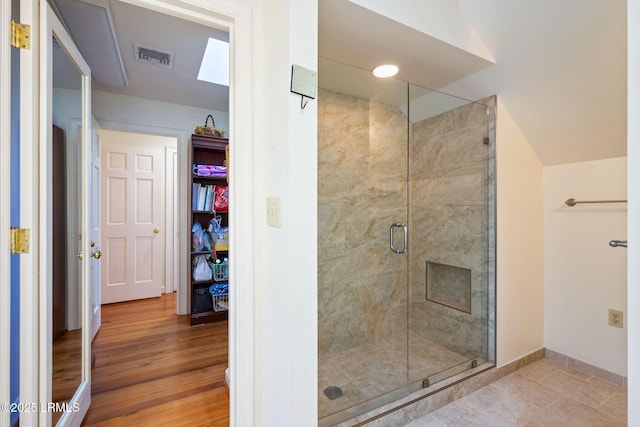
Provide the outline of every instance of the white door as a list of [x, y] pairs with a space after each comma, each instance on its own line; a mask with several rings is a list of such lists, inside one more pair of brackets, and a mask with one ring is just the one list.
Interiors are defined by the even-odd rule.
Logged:
[[90, 299], [90, 339], [93, 340], [101, 325], [101, 288], [100, 284], [101, 276], [101, 241], [100, 218], [100, 188], [101, 184], [100, 175], [101, 161], [100, 152], [101, 148], [100, 134], [94, 121], [93, 137], [91, 143], [90, 184], [89, 229], [90, 247], [91, 254], [89, 275]]
[[[25, 398], [21, 389], [21, 401], [39, 403], [41, 409], [51, 403], [60, 403], [62, 410], [39, 411], [37, 423], [20, 415], [20, 425], [51, 425], [54, 413], [59, 426], [79, 426], [90, 405], [91, 397], [91, 351], [89, 337], [89, 223], [89, 178], [91, 125], [91, 71], [68, 33], [51, 8], [46, 0], [40, 0], [38, 5], [41, 18], [38, 41], [32, 39], [40, 53], [39, 86], [33, 90], [39, 90], [39, 124], [37, 156], [31, 158], [34, 163], [29, 170], [38, 184], [36, 192], [38, 224], [37, 235], [34, 242], [39, 255], [37, 268], [38, 278], [37, 293], [34, 297], [38, 305], [38, 330], [36, 335], [38, 348], [38, 369], [29, 374], [38, 373], [37, 399]], [[73, 211], [76, 219], [67, 227], [74, 227], [78, 232], [79, 252], [69, 251], [68, 260], [73, 259], [78, 271], [75, 307], [80, 319], [77, 331], [81, 339], [72, 356], [66, 353], [72, 366], [63, 386], [72, 388], [73, 393], [58, 393], [54, 402], [53, 390], [60, 390], [60, 379], [53, 375], [52, 314], [53, 221], [52, 170], [54, 105], [56, 114], [62, 113], [60, 98], [56, 94], [56, 88], [62, 88], [60, 77], [70, 78], [72, 99], [68, 114], [81, 118], [81, 130], [76, 149], [79, 154], [77, 164], [66, 166], [75, 168], [78, 172], [77, 198], [67, 212]], [[28, 302], [31, 295], [21, 293], [21, 305]], [[29, 346], [21, 347], [21, 363], [23, 363], [22, 354], [29, 352]]]
[[102, 274], [102, 304], [160, 296], [164, 269], [163, 264], [164, 257], [161, 232], [162, 218], [162, 172], [163, 164], [162, 147], [154, 148], [119, 144], [117, 138], [108, 138], [109, 132], [102, 134], [102, 251], [103, 255]]

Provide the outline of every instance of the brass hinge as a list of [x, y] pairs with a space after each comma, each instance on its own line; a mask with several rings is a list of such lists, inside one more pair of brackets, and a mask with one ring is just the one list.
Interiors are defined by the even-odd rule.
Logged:
[[30, 25], [25, 24], [21, 24], [11, 20], [11, 45], [18, 48], [25, 49], [29, 50], [31, 46], [31, 36]]
[[16, 227], [12, 227], [10, 233], [10, 248], [11, 254], [24, 254], [29, 253], [30, 249], [30, 229], [24, 229]]

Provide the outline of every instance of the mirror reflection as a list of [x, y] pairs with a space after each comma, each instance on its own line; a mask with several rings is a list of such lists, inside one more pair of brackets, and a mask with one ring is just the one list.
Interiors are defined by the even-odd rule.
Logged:
[[[54, 36], [53, 41], [53, 72], [52, 121], [53, 125], [51, 178], [53, 191], [52, 197], [53, 245], [51, 252], [53, 276], [52, 285], [52, 393], [52, 402], [57, 403], [69, 402], [82, 381], [82, 322], [81, 297], [79, 287], [79, 265], [76, 256], [79, 244], [78, 197], [77, 177], [70, 176], [68, 165], [78, 163], [78, 139], [81, 135], [77, 128], [82, 116], [82, 76], [67, 53]], [[52, 425], [56, 424], [62, 413], [52, 412]]]

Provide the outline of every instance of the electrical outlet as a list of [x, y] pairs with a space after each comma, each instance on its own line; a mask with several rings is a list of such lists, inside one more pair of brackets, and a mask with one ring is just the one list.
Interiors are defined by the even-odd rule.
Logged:
[[623, 328], [623, 311], [616, 310], [612, 309], [609, 309], [609, 325], [612, 326], [616, 327]]
[[267, 221], [267, 225], [272, 227], [281, 228], [281, 199], [277, 197], [269, 197], [266, 199]]

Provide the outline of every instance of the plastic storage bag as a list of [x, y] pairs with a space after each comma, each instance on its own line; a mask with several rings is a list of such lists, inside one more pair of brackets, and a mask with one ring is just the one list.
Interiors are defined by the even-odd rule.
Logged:
[[206, 281], [212, 279], [212, 271], [204, 255], [198, 255], [194, 257], [192, 264], [193, 279], [197, 281]]

